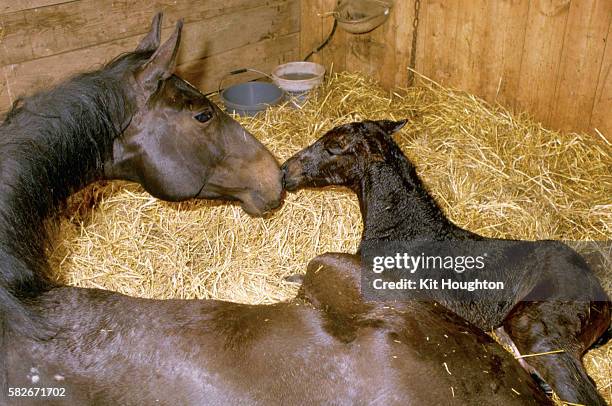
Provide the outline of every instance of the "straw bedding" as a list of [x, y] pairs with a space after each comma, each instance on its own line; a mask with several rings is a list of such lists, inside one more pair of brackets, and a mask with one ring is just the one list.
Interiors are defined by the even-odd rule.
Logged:
[[[486, 236], [531, 239], [552, 239], [577, 241], [612, 240], [612, 147], [606, 140], [586, 135], [557, 133], [545, 129], [524, 115], [513, 115], [502, 108], [491, 106], [473, 96], [447, 89], [424, 79], [418, 87], [387, 92], [363, 75], [345, 73], [331, 76], [301, 110], [278, 106], [257, 117], [239, 120], [282, 161], [339, 124], [362, 119], [410, 119], [410, 123], [395, 137], [410, 158], [428, 187], [450, 218], [457, 224]], [[268, 303], [292, 297], [298, 288], [282, 279], [287, 275], [304, 272], [308, 260], [326, 251], [355, 251], [360, 237], [361, 222], [356, 198], [346, 190], [304, 191], [288, 195], [282, 209], [265, 219], [250, 218], [236, 205], [211, 202], [167, 203], [154, 199], [133, 184], [112, 182], [95, 184], [72, 198], [61, 220], [55, 245], [49, 250], [57, 279], [70, 285], [110, 289], [129, 295], [156, 298], [215, 298], [252, 303]], [[607, 400], [612, 403], [612, 344], [590, 352], [585, 359], [590, 372]], [[608, 292], [612, 293], [610, 243], [578, 248], [594, 252], [600, 263], [598, 273]]]

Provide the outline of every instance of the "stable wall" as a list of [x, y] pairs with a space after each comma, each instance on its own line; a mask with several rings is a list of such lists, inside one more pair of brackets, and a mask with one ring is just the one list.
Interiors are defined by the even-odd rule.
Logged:
[[[216, 90], [221, 77], [231, 70], [247, 66], [270, 72], [275, 65], [299, 58], [300, 0], [184, 0], [162, 1], [134, 0], [130, 1], [92, 0], [62, 1], [54, 0], [0, 0], [0, 112], [6, 111], [16, 98], [52, 84], [72, 73], [95, 68], [121, 53], [133, 50], [150, 26], [155, 11], [164, 11], [162, 40], [169, 36], [178, 18], [184, 18], [185, 22], [178, 64], [178, 73], [204, 91]], [[231, 78], [226, 83], [250, 78], [247, 74]]]
[[[491, 102], [498, 102], [515, 111], [527, 111], [546, 126], [567, 131], [583, 131], [596, 134], [596, 129], [612, 141], [612, 0], [420, 0], [419, 23], [417, 42], [416, 70], [442, 84], [471, 92]], [[415, 0], [396, 0], [391, 16], [384, 25], [367, 34], [354, 35], [338, 30], [328, 47], [313, 59], [337, 71], [344, 70], [360, 71], [373, 76], [389, 87], [407, 85], [412, 38]], [[333, 18], [328, 15], [334, 8], [336, 0], [302, 0], [301, 52], [303, 56], [318, 45], [331, 31]]]
[[[163, 39], [167, 37], [178, 18], [185, 17], [185, 27], [178, 68], [178, 73], [206, 92], [215, 90], [224, 74], [237, 68], [250, 67], [269, 72], [275, 65], [302, 58], [325, 38], [331, 29], [333, 18], [329, 15], [337, 0], [178, 0], [172, 1], [120, 0], [0, 0], [0, 113], [6, 111], [16, 98], [52, 84], [72, 73], [97, 67], [120, 53], [132, 50], [147, 30], [154, 12], [160, 10], [165, 12]], [[516, 111], [526, 111], [550, 128], [596, 133], [595, 128], [612, 140], [612, 46], [608, 39], [612, 37], [612, 0], [420, 0], [416, 70], [442, 84], [469, 91], [491, 102], [498, 102]], [[338, 30], [328, 47], [312, 58], [336, 70], [360, 71], [373, 76], [388, 87], [407, 85], [415, 0], [396, 0], [390, 19], [371, 33], [357, 36]], [[247, 74], [228, 78], [225, 84], [250, 79], [254, 75]]]

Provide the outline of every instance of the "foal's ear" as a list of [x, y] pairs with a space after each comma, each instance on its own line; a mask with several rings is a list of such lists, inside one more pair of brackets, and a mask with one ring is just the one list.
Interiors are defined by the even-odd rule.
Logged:
[[154, 17], [152, 21], [151, 27], [149, 33], [144, 37], [136, 48], [136, 52], [154, 51], [158, 49], [161, 39], [161, 30], [163, 14], [162, 12], [158, 12]]
[[382, 130], [388, 134], [392, 134], [398, 131], [405, 126], [408, 121], [408, 119], [404, 119], [404, 120], [397, 121], [387, 120], [380, 120], [376, 122]]
[[136, 74], [136, 78], [143, 88], [150, 94], [157, 91], [158, 83], [170, 77], [173, 73], [175, 69], [177, 56], [180, 42], [181, 33], [183, 25], [182, 19], [177, 22], [175, 30], [169, 39], [157, 49], [151, 57]]

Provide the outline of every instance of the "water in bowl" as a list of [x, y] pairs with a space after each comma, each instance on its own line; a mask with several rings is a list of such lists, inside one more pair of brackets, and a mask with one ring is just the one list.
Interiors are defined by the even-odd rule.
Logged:
[[287, 73], [280, 76], [281, 79], [288, 80], [305, 80], [312, 79], [318, 76], [317, 74], [307, 73], [303, 73], [299, 72], [297, 73]]

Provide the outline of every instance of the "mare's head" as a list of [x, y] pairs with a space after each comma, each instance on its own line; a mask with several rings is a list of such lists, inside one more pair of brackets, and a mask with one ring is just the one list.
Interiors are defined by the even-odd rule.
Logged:
[[374, 162], [384, 161], [395, 144], [390, 135], [403, 127], [407, 121], [395, 121], [383, 120], [381, 121], [370, 121], [356, 122], [339, 126], [332, 129], [311, 145], [300, 151], [287, 160], [282, 166], [284, 188], [288, 190], [294, 190], [304, 187], [320, 187], [333, 185], [352, 186], [362, 178], [366, 169]]
[[122, 134], [114, 140], [112, 154], [104, 164], [104, 174], [106, 178], [128, 180], [138, 182], [152, 195], [165, 200], [178, 201], [195, 198], [238, 200], [249, 214], [260, 215], [280, 204], [281, 188], [281, 174], [276, 160], [265, 147], [234, 120], [206, 98], [198, 89], [174, 74], [182, 26], [182, 20], [178, 23], [174, 32], [164, 44], [160, 45], [161, 13], [154, 18], [151, 30], [137, 47], [136, 54], [144, 55], [144, 62], [130, 71], [127, 78], [129, 99], [133, 101], [133, 113]]

